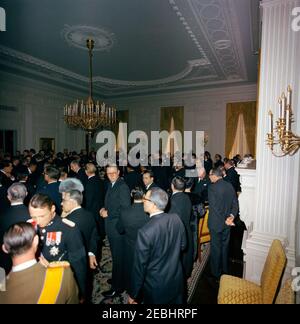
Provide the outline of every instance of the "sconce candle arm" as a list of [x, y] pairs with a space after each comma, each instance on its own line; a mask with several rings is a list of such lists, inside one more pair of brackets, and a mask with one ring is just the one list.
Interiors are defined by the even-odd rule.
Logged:
[[[282, 157], [288, 155], [292, 156], [299, 150], [300, 146], [300, 137], [294, 134], [291, 130], [291, 125], [293, 122], [293, 115], [291, 103], [292, 103], [292, 89], [288, 85], [287, 98], [283, 92], [278, 102], [279, 104], [279, 117], [276, 123], [275, 133], [273, 127], [273, 114], [271, 110], [269, 112], [269, 124], [267, 138], [267, 144], [271, 150], [273, 155], [277, 157]], [[281, 152], [279, 150], [275, 150], [275, 146], [277, 149], [277, 144], [280, 148]]]

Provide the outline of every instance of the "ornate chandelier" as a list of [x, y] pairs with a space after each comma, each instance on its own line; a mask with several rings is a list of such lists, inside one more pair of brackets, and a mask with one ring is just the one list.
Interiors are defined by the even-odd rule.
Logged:
[[87, 39], [87, 47], [89, 51], [89, 61], [90, 79], [90, 83], [89, 96], [86, 102], [77, 100], [76, 102], [70, 105], [65, 105], [64, 110], [64, 120], [68, 126], [73, 127], [79, 127], [88, 132], [89, 137], [99, 128], [108, 128], [116, 123], [116, 108], [106, 106], [105, 103], [99, 103], [99, 101], [95, 102], [93, 99], [93, 90], [92, 67], [92, 59], [93, 55], [92, 51], [94, 47], [94, 39]]

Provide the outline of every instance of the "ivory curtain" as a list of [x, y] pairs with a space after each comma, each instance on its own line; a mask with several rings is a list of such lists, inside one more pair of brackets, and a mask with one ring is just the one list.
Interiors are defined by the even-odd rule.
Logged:
[[[180, 131], [183, 140], [184, 130], [184, 107], [162, 107], [161, 109], [160, 120], [160, 131], [167, 131], [171, 134], [174, 131]], [[182, 144], [180, 140], [181, 139], [174, 139], [168, 138], [168, 140], [167, 147], [162, 147], [162, 151], [165, 153], [170, 152], [172, 156], [178, 148], [182, 150], [183, 150], [183, 147], [179, 147], [177, 146]]]
[[[226, 142], [225, 151], [226, 157], [232, 158], [235, 154], [243, 154], [243, 152], [234, 152], [233, 149], [234, 144], [238, 141], [239, 143], [246, 142], [247, 146], [244, 150], [249, 149], [249, 153], [255, 156], [256, 148], [256, 140], [257, 118], [257, 108], [256, 101], [252, 102], [230, 103], [227, 104], [226, 121]], [[240, 124], [244, 121], [244, 132], [240, 130], [243, 126], [242, 124], [238, 130], [239, 117], [242, 113], [243, 118], [240, 120]], [[240, 149], [240, 145], [236, 147]], [[245, 139], [240, 137], [246, 137]], [[236, 137], [239, 136], [238, 140]]]
[[126, 140], [127, 142], [127, 138], [124, 137], [128, 135], [119, 127], [119, 123], [127, 123], [127, 130], [128, 132], [129, 113], [128, 109], [123, 111], [117, 111], [117, 122], [113, 129], [113, 131], [116, 137], [117, 141], [116, 146], [116, 150], [119, 151], [119, 149]]

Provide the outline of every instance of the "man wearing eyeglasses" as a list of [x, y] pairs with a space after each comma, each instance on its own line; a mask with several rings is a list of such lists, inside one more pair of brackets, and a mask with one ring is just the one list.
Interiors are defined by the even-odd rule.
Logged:
[[109, 242], [112, 256], [113, 269], [112, 270], [112, 286], [110, 290], [102, 293], [103, 296], [107, 298], [114, 298], [124, 291], [125, 287], [124, 272], [124, 263], [127, 260], [123, 260], [124, 254], [124, 238], [118, 231], [116, 226], [120, 218], [121, 211], [131, 206], [131, 200], [129, 188], [123, 179], [119, 177], [120, 172], [115, 164], [107, 167], [106, 173], [109, 180], [110, 184], [105, 196], [104, 208], [100, 209], [100, 216], [105, 219], [105, 227]]
[[144, 198], [144, 211], [150, 215], [150, 219], [148, 223], [139, 230], [136, 243], [131, 285], [129, 292], [129, 303], [134, 304], [141, 300], [146, 304], [179, 304], [183, 303], [184, 287], [184, 282], [183, 271], [181, 261], [181, 251], [185, 249], [186, 245], [186, 237], [184, 225], [177, 214], [168, 214], [163, 212], [168, 202], [168, 196], [166, 192], [161, 189], [156, 187], [148, 191]]

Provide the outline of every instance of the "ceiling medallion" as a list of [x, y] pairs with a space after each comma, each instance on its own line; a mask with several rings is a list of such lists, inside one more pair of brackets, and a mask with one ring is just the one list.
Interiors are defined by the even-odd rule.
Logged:
[[94, 51], [109, 51], [114, 45], [116, 41], [115, 36], [113, 33], [104, 28], [95, 27], [78, 25], [74, 26], [65, 25], [64, 29], [62, 30], [61, 35], [70, 46], [82, 49], [87, 51], [86, 43], [86, 39], [91, 38], [94, 40]]

